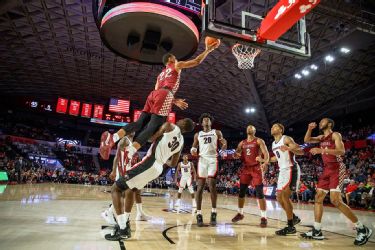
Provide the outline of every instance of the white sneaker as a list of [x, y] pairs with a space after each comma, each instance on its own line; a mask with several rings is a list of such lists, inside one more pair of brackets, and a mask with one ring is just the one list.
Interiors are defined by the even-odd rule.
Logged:
[[136, 218], [135, 220], [138, 221], [147, 221], [152, 219], [152, 217], [148, 215], [147, 215], [143, 212], [141, 213], [137, 213]]
[[113, 225], [117, 225], [114, 215], [109, 208], [107, 209], [103, 212], [101, 214], [102, 217], [108, 224]]

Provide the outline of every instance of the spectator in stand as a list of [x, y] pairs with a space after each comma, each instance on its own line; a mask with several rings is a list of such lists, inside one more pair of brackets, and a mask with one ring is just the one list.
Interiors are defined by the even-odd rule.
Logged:
[[300, 193], [302, 197], [302, 201], [307, 203], [310, 198], [312, 193], [309, 189], [305, 184], [304, 182], [301, 182], [301, 184], [299, 192]]
[[350, 196], [358, 187], [355, 182], [354, 180], [351, 180], [349, 184], [347, 185], [346, 190], [346, 199], [348, 206], [350, 203]]

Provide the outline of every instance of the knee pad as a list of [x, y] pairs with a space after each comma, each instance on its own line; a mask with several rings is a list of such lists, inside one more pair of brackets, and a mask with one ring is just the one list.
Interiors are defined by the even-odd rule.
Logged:
[[193, 186], [189, 186], [188, 189], [191, 194], [195, 193], [194, 192], [194, 190]]
[[255, 188], [256, 197], [259, 199], [263, 199], [264, 198], [263, 185], [257, 185]]
[[248, 190], [248, 185], [246, 184], [240, 184], [239, 198], [245, 198], [247, 190]]
[[182, 193], [183, 192], [183, 188], [181, 186], [178, 191], [178, 193]]

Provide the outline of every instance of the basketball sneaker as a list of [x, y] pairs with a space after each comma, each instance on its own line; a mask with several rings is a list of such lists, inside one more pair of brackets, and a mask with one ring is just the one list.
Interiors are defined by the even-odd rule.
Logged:
[[212, 212], [211, 214], [210, 225], [212, 226], [216, 226], [217, 222], [216, 217], [217, 219], [217, 213], [216, 212]]
[[113, 135], [111, 134], [107, 131], [106, 131], [102, 133], [101, 138], [99, 152], [101, 156], [104, 160], [108, 160], [110, 155], [111, 149], [114, 145], [115, 144], [113, 140]]
[[293, 214], [293, 224], [294, 226], [300, 223], [301, 221], [301, 219], [297, 216]]
[[264, 228], [267, 227], [267, 219], [263, 217], [261, 218], [260, 227]]
[[364, 225], [362, 229], [357, 228], [357, 234], [356, 238], [353, 244], [358, 246], [366, 244], [369, 238], [371, 237], [372, 233], [372, 229], [368, 228], [365, 226]]
[[232, 222], [235, 223], [239, 221], [244, 219], [244, 215], [240, 213], [237, 213], [235, 217], [233, 219], [232, 217]]
[[111, 241], [116, 241], [125, 240], [131, 238], [131, 232], [130, 223], [131, 222], [127, 221], [126, 226], [124, 229], [120, 229], [119, 226], [116, 226], [112, 233], [110, 234], [105, 235], [105, 239]]
[[137, 213], [136, 218], [135, 220], [138, 221], [147, 221], [152, 219], [152, 217], [148, 215], [143, 212], [141, 213]]
[[285, 236], [290, 235], [294, 235], [296, 233], [296, 229], [293, 225], [293, 227], [287, 226], [286, 227], [275, 232], [276, 235]]
[[204, 226], [203, 221], [203, 216], [201, 214], [197, 214], [196, 218], [197, 220], [197, 226], [200, 227]]
[[313, 229], [305, 233], [300, 234], [301, 237], [309, 239], [322, 240], [324, 239], [324, 237], [321, 230], [316, 230], [314, 227]]

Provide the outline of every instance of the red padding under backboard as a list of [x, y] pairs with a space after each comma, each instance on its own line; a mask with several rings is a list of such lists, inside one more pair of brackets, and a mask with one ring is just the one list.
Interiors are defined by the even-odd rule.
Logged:
[[268, 40], [275, 41], [303, 17], [319, 4], [320, 0], [280, 0], [267, 15], [263, 20], [259, 29], [258, 34], [260, 40]]

